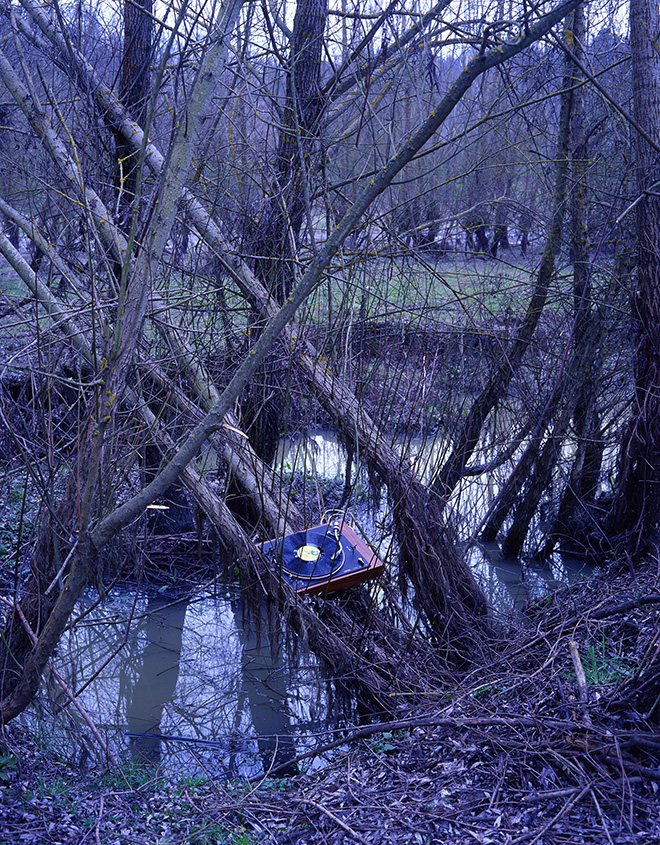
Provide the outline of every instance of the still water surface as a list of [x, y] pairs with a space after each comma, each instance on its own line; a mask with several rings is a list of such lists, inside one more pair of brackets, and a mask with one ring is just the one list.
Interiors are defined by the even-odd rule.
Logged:
[[[298, 652], [291, 661], [286, 643], [271, 643], [266, 619], [259, 633], [248, 619], [237, 590], [202, 591], [177, 599], [157, 594], [137, 593], [129, 589], [113, 591], [112, 597], [95, 606], [91, 592], [78, 608], [86, 616], [65, 635], [58, 650], [57, 664], [72, 686], [79, 689], [87, 679], [94, 678], [78, 697], [116, 755], [162, 764], [174, 773], [227, 778], [257, 775], [287, 761], [320, 737], [333, 722], [328, 721], [330, 685], [323, 680], [315, 659], [298, 646]], [[52, 687], [49, 706], [66, 703], [57, 686]]]
[[[266, 620], [260, 627], [249, 621], [236, 589], [221, 586], [176, 597], [117, 589], [100, 604], [90, 592], [79, 608], [82, 618], [61, 641], [56, 664], [74, 689], [84, 688], [78, 698], [118, 756], [162, 763], [172, 773], [228, 778], [260, 775], [316, 745], [346, 718], [350, 704], [333, 697], [333, 685], [324, 679], [315, 659], [298, 644], [294, 655], [277, 634], [270, 642]], [[571, 583], [587, 574], [581, 562], [556, 555], [545, 566], [503, 560], [495, 543], [465, 550], [495, 612], [514, 616], [526, 603], [563, 583]], [[312, 484], [322, 508], [323, 483], [343, 480], [347, 457], [333, 434], [323, 432], [294, 444], [283, 444], [279, 459], [282, 466], [296, 470]], [[351, 508], [380, 556], [386, 560], [392, 548], [386, 501], [373, 495], [361, 498], [356, 494]], [[490, 475], [457, 494], [457, 503], [473, 517], [483, 513], [497, 491], [497, 478]], [[416, 463], [420, 476], [431, 472], [442, 444], [407, 441], [401, 458]], [[56, 709], [64, 703], [58, 688], [53, 688], [41, 706]], [[69, 706], [66, 719], [79, 719]]]

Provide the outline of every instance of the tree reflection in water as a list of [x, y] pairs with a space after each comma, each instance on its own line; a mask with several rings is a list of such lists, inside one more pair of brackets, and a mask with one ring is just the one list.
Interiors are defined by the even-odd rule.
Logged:
[[173, 698], [179, 675], [184, 619], [190, 597], [177, 601], [159, 595], [150, 597], [145, 611], [147, 644], [138, 663], [138, 676], [129, 693], [126, 712], [127, 724], [132, 756], [142, 762], [159, 763], [161, 758], [161, 723], [164, 706]]
[[[132, 663], [138, 674], [127, 695], [126, 719], [131, 753], [136, 760], [156, 764], [161, 760], [163, 740], [183, 741], [183, 737], [172, 737], [162, 731], [161, 724], [164, 712], [174, 699], [179, 673], [186, 611], [190, 602], [190, 596], [177, 600], [159, 595], [151, 595], [144, 613], [146, 646]], [[241, 661], [234, 721], [235, 733], [240, 736], [242, 718], [246, 710], [255, 734], [264, 773], [293, 759], [296, 755], [288, 698], [289, 671], [286, 665], [275, 663], [272, 656], [282, 657], [276, 634], [272, 640], [265, 620], [260, 627], [247, 619], [243, 600], [238, 595], [230, 600], [241, 649]], [[233, 751], [227, 737], [218, 737], [217, 744], [227, 748], [226, 773], [238, 775], [241, 762], [236, 758], [245, 750], [241, 742], [234, 743]], [[214, 738], [185, 737], [189, 742], [214, 745]], [[298, 773], [296, 764], [292, 763], [277, 774], [291, 776]]]
[[477, 574], [491, 606], [495, 612], [506, 617], [516, 617], [524, 612], [528, 602], [536, 600], [561, 587], [579, 582], [591, 574], [592, 568], [586, 561], [568, 555], [557, 553], [553, 555], [551, 560], [542, 562], [504, 558], [498, 542], [479, 542], [477, 550], [471, 550], [471, 563]]
[[[287, 687], [288, 673], [285, 665], [277, 665], [283, 654], [277, 631], [270, 630], [266, 621], [262, 619], [261, 630], [257, 632], [254, 622], [246, 618], [244, 599], [239, 597], [232, 602], [237, 629], [242, 647], [242, 689], [241, 704], [247, 699], [252, 723], [258, 738], [257, 742], [265, 774], [275, 767], [288, 763], [290, 764], [279, 771], [277, 776], [293, 776], [298, 774], [297, 764], [291, 762], [296, 755], [288, 701]], [[237, 716], [242, 709], [239, 705]]]

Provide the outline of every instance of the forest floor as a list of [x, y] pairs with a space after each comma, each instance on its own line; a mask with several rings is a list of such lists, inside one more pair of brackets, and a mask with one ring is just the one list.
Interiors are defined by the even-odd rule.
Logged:
[[660, 843], [660, 735], [652, 712], [659, 687], [657, 654], [660, 650], [660, 573], [648, 572], [597, 578], [556, 592], [527, 610], [527, 616], [492, 660], [421, 701], [402, 703], [388, 721], [348, 729], [335, 748], [324, 752], [324, 765], [295, 777], [226, 782], [191, 779], [174, 782], [153, 770], [126, 765], [80, 774], [65, 760], [45, 757], [31, 738], [10, 724], [4, 733], [5, 753], [0, 759], [0, 842], [133, 845], [226, 843], [230, 845], [334, 843], [538, 843], [542, 845], [589, 843]]

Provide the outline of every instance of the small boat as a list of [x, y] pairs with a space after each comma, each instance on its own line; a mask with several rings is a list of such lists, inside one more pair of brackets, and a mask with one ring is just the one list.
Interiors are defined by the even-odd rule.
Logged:
[[343, 522], [337, 522], [316, 526], [261, 544], [261, 548], [269, 557], [277, 573], [288, 580], [300, 595], [325, 595], [376, 578], [383, 571], [384, 564], [377, 556], [357, 535], [349, 525]]

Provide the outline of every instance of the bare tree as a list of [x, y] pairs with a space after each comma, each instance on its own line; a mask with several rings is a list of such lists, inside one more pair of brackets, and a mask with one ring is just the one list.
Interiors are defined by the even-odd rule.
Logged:
[[660, 57], [649, 34], [660, 26], [657, 6], [644, 0], [633, 0], [630, 4], [630, 21], [635, 117], [640, 131], [635, 133], [636, 168], [638, 200], [636, 204], [637, 242], [637, 278], [631, 301], [631, 311], [638, 338], [635, 353], [635, 393], [631, 419], [620, 450], [619, 474], [610, 524], [611, 530], [625, 537], [624, 546], [636, 562], [658, 554], [658, 528], [660, 524], [660, 498], [657, 493], [660, 480], [660, 434], [657, 423], [660, 412], [660, 252], [659, 248], [660, 200], [655, 189], [658, 177], [657, 158], [658, 154], [657, 129], [660, 116], [660, 84], [658, 80]]
[[[1, 714], [5, 722], [25, 708], [85, 585], [102, 576], [99, 554], [180, 477], [238, 559], [246, 581], [260, 582], [297, 630], [304, 632], [332, 663], [352, 672], [383, 703], [388, 684], [401, 677], [398, 655], [389, 656], [375, 637], [359, 652], [269, 571], [222, 499], [192, 465], [201, 448], [209, 441], [260, 507], [265, 524], [284, 531], [291, 508], [267, 469], [236, 430], [233, 407], [280, 337], [292, 375], [301, 381], [387, 485], [401, 551], [400, 583], [411, 584], [425, 632], [440, 646], [441, 661], [456, 663], [471, 658], [488, 626], [484, 598], [454, 544], [451, 523], [445, 519], [443, 498], [433, 494], [391, 444], [382, 424], [315, 346], [313, 333], [294, 319], [330, 275], [343, 271], [336, 261], [345, 240], [441, 129], [477, 79], [542, 39], [577, 3], [571, 0], [529, 20], [524, 9], [518, 27], [508, 23], [503, 35], [479, 24], [481, 36], [471, 57], [442, 92], [434, 88], [434, 107], [421, 110], [406, 132], [396, 132], [385, 162], [364, 175], [342, 219], [318, 241], [309, 160], [318, 136], [319, 39], [325, 20], [325, 5], [305, 4], [317, 24], [309, 37], [298, 19], [300, 55], [293, 49], [273, 183], [286, 203], [276, 227], [280, 245], [286, 227], [290, 246], [297, 246], [296, 273], [291, 275], [294, 252], [284, 252], [286, 298], [259, 262], [277, 254], [269, 243], [253, 261], [242, 256], [214, 213], [215, 192], [202, 190], [204, 168], [192, 162], [210, 143], [210, 111], [229, 121], [222, 89], [254, 71], [236, 72], [231, 41], [242, 12], [240, 1], [222, 4], [206, 32], [193, 25], [182, 40], [191, 48], [189, 56], [175, 52], [185, 17], [185, 3], [159, 49], [159, 68], [185, 75], [185, 90], [164, 155], [152, 139], [168, 135], [158, 124], [149, 134], [68, 38], [60, 19], [35, 0], [20, 0], [26, 16], [16, 21], [17, 35], [29, 44], [49, 43], [66, 75], [138, 160], [136, 193], [145, 204], [144, 218], [137, 217], [127, 238], [100, 185], [94, 185], [95, 161], [63, 115], [51, 86], [19, 57], [18, 64], [0, 52], [0, 77], [7, 93], [22, 110], [26, 127], [57, 170], [56, 192], [68, 198], [86, 239], [86, 264], [80, 264], [51, 245], [27, 210], [4, 206], [28, 238], [41, 246], [51, 267], [71, 281], [71, 301], [49, 287], [4, 235], [0, 237], [0, 250], [52, 322], [74, 348], [80, 362], [80, 426], [62, 461], [70, 467], [57, 505], [45, 508], [32, 562], [32, 577], [9, 619], [0, 652], [3, 672]], [[168, 241], [177, 217], [185, 218], [200, 246], [199, 257], [212, 255], [227, 286], [223, 327], [244, 336], [240, 358], [232, 360], [217, 386], [209, 371], [212, 360], [205, 323], [211, 310], [193, 308], [197, 296], [204, 302], [218, 294], [196, 268], [190, 275], [190, 289], [183, 289], [168, 260]], [[360, 54], [378, 28], [371, 28], [337, 78], [337, 90], [353, 91], [392, 62], [407, 71], [406, 52], [422, 30], [416, 25], [410, 40], [365, 66]], [[162, 464], [152, 480], [136, 483], [134, 471], [146, 433], [162, 450]], [[164, 86], [148, 95], [163, 106], [180, 93]], [[329, 606], [327, 616], [346, 621], [351, 601]], [[414, 628], [401, 623], [397, 648], [414, 639]], [[256, 311], [262, 320], [256, 341], [249, 320]], [[532, 298], [532, 319], [542, 305], [543, 290]], [[180, 420], [172, 435], [161, 422], [169, 418]], [[185, 63], [194, 57], [196, 72], [186, 76]], [[37, 634], [34, 645], [26, 639], [27, 625]], [[352, 123], [358, 128], [363, 115], [355, 111]]]

